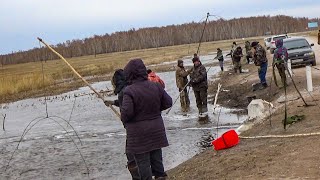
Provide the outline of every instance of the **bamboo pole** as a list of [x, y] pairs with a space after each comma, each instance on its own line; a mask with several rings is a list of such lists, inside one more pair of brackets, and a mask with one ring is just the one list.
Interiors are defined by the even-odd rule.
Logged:
[[[51, 47], [40, 38], [38, 37], [37, 39], [47, 47], [53, 52], [61, 58], [70, 68], [88, 87], [101, 99], [104, 101], [105, 101], [104, 97], [97, 91], [82, 77], [72, 66], [64, 57], [57, 52]], [[111, 109], [120, 119], [120, 113], [111, 105], [107, 106]]]
[[218, 95], [222, 86], [219, 82], [218, 86], [217, 93], [216, 93], [214, 102], [213, 107], [213, 114], [215, 111], [216, 105], [218, 97]]

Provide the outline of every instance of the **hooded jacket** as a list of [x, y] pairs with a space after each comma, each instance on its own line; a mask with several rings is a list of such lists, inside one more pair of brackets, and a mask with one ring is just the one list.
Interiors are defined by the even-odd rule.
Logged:
[[186, 77], [190, 74], [188, 70], [187, 72], [184, 67], [179, 65], [179, 62], [176, 68], [176, 74], [175, 72], [176, 78], [176, 84], [179, 89], [183, 89], [186, 85], [188, 82], [188, 78]]
[[282, 63], [287, 61], [288, 59], [288, 53], [286, 48], [284, 47], [283, 46], [283, 41], [284, 40], [280, 39], [275, 42], [276, 46], [276, 48], [274, 52], [273, 61], [273, 63]]
[[190, 75], [190, 79], [193, 90], [194, 90], [198, 91], [202, 89], [206, 89], [208, 88], [207, 75], [206, 68], [201, 63], [197, 66], [194, 65], [193, 70]]
[[114, 101], [114, 104], [119, 107], [121, 107], [123, 98], [123, 89], [125, 88], [126, 84], [126, 82], [123, 70], [121, 69], [117, 69], [119, 70], [116, 70], [112, 78], [112, 83], [114, 86], [114, 94], [118, 95], [118, 99]]
[[160, 84], [164, 89], [165, 87], [165, 85], [163, 81], [159, 76], [154, 73], [156, 72], [150, 72], [148, 75], [148, 79], [151, 81], [155, 82], [160, 83]]
[[121, 109], [121, 120], [124, 124], [126, 129], [127, 135], [126, 152], [128, 153], [139, 154], [162, 148], [168, 146], [167, 138], [163, 121], [161, 114], [161, 111], [166, 109], [172, 106], [172, 99], [161, 86], [159, 83], [148, 81], [146, 67], [141, 59], [134, 59], [129, 62], [124, 69], [124, 73], [128, 84], [124, 91], [123, 102]]

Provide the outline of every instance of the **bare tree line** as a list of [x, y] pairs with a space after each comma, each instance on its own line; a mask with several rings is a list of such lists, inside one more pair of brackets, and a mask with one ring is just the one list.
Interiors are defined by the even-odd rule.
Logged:
[[[203, 29], [203, 23], [192, 22], [180, 25], [171, 25], [163, 27], [159, 27], [143, 28], [138, 30], [132, 29], [125, 31], [117, 32], [110, 34], [98, 35], [80, 40], [79, 39], [71, 40], [53, 46], [57, 51], [67, 58], [89, 55], [94, 55], [115, 52], [135, 50], [185, 44], [194, 43], [198, 43]], [[305, 18], [297, 18], [280, 15], [278, 16], [264, 16], [244, 18], [240, 18], [228, 20], [220, 19], [214, 20], [210, 20], [207, 25], [203, 39], [204, 42], [231, 39], [242, 38], [265, 35], [266, 31], [272, 34], [290, 33], [306, 31], [307, 23], [311, 21], [311, 19]], [[4, 55], [0, 55], [0, 59], [1, 65], [31, 62], [36, 61], [57, 59], [58, 57], [51, 52], [46, 48], [36, 48], [26, 51], [15, 52]], [[319, 19], [312, 19], [312, 21], [319, 21]]]

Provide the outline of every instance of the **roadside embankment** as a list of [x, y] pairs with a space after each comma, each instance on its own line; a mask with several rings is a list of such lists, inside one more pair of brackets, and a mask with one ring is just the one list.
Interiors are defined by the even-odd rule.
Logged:
[[[217, 83], [222, 83], [222, 89], [226, 89], [219, 94], [218, 103], [223, 106], [231, 107], [244, 108], [248, 105], [247, 96], [254, 96], [273, 103], [274, 109], [270, 108], [271, 116], [267, 114], [266, 118], [260, 121], [256, 121], [250, 129], [241, 133], [241, 137], [249, 137], [275, 135], [280, 135], [273, 138], [259, 138], [247, 139], [241, 138], [239, 144], [232, 148], [220, 151], [215, 151], [210, 148], [199, 154], [168, 172], [170, 179], [319, 179], [320, 175], [319, 171], [320, 165], [319, 148], [320, 144], [319, 137], [320, 128], [319, 117], [320, 113], [319, 98], [320, 98], [319, 91], [320, 76], [318, 70], [314, 69], [312, 73], [314, 87], [314, 91], [309, 93], [305, 90], [306, 86], [305, 77], [305, 67], [293, 69], [295, 82], [299, 91], [300, 91], [308, 106], [303, 106], [305, 105], [294, 87], [292, 82], [289, 81], [288, 92], [288, 97], [293, 100], [287, 103], [287, 116], [304, 115], [304, 119], [298, 122], [288, 125], [284, 130], [283, 121], [285, 115], [284, 104], [282, 100], [284, 95], [284, 89], [276, 87], [271, 80], [272, 74], [272, 70], [269, 66], [267, 77], [269, 87], [265, 89], [252, 92], [251, 85], [259, 81], [257, 74], [257, 68], [253, 65], [245, 65], [243, 69], [249, 69], [249, 73], [235, 74], [230, 71], [222, 73], [219, 80], [211, 85], [210, 92], [214, 94], [217, 87]], [[319, 46], [315, 45], [316, 58], [320, 59], [318, 50]], [[267, 59], [271, 60], [271, 54]], [[291, 137], [291, 135], [297, 135], [297, 137]], [[314, 36], [309, 38], [313, 40]]]

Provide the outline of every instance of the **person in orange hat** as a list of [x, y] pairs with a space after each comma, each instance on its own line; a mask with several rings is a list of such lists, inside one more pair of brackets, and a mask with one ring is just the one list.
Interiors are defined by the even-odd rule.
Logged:
[[165, 84], [163, 80], [157, 75], [156, 74], [155, 72], [154, 72], [150, 69], [147, 70], [148, 75], [148, 79], [151, 81], [158, 83], [164, 88], [165, 88]]

